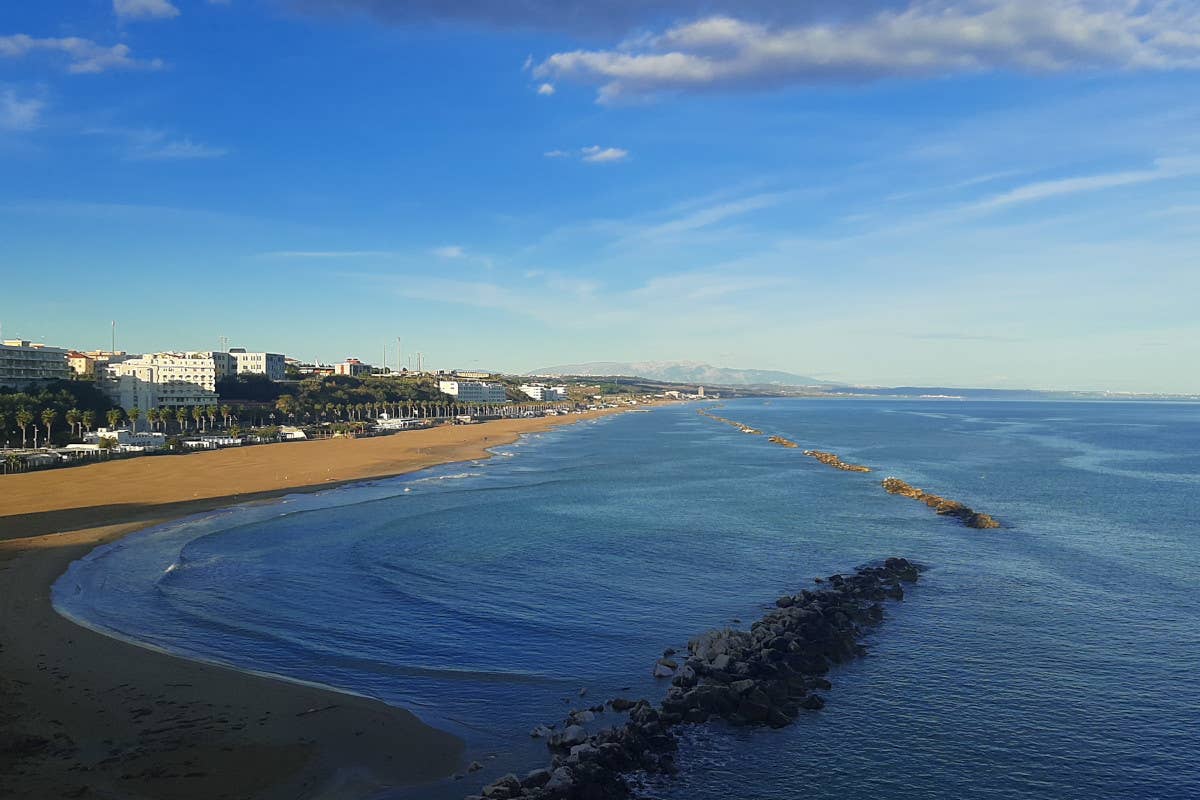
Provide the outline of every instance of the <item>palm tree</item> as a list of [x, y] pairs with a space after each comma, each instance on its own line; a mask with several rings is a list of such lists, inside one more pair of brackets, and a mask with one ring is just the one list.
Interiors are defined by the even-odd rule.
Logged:
[[146, 413], [146, 417], [151, 427], [152, 432], [157, 430], [157, 425], [160, 419], [160, 414], [157, 408], [149, 408]]
[[33, 423], [34, 419], [34, 415], [26, 408], [20, 408], [16, 415], [16, 422], [22, 433], [22, 449], [26, 448], [27, 444], [27, 430], [29, 425]]
[[90, 409], [83, 412], [82, 420], [81, 421], [84, 428], [85, 426], [89, 433], [93, 430], [96, 419], [96, 412]]
[[228, 428], [230, 423], [230, 417], [232, 409], [229, 405], [225, 404], [220, 407], [220, 413], [223, 418], [223, 423], [226, 428]]
[[178, 406], [175, 411], [175, 417], [180, 427], [180, 431], [181, 433], [186, 431], [186, 422], [189, 416], [188, 411], [184, 406]]
[[7, 414], [0, 410], [0, 434], [6, 438], [6, 447], [7, 445]]
[[202, 426], [202, 422], [204, 414], [204, 409], [200, 406], [196, 406], [191, 409], [191, 416], [196, 423], [196, 427], [199, 431]]
[[213, 428], [215, 424], [215, 419], [218, 410], [215, 405], [208, 405], [205, 409], [205, 415], [207, 419], [207, 424], [209, 429]]
[[50, 444], [52, 426], [58, 414], [57, 410], [50, 408], [42, 410], [41, 417], [42, 424], [46, 426], [46, 446]]
[[124, 415], [123, 411], [120, 407], [116, 407], [109, 410], [106, 415], [110, 430], [116, 429], [119, 425]]
[[[79, 409], [73, 408], [66, 412], [65, 419], [69, 426], [72, 436], [76, 436], [76, 428], [80, 426], [82, 415]], [[0, 422], [0, 430], [4, 427]]]
[[136, 434], [137, 430], [137, 422], [141, 415], [140, 409], [135, 407], [130, 410], [128, 414], [128, 418], [131, 424], [131, 431]]

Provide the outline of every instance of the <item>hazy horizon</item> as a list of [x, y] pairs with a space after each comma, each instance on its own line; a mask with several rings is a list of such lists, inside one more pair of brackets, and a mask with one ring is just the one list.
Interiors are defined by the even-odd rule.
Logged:
[[579, 0], [496, 5], [465, 0], [118, 0], [83, 4], [54, 1], [10, 9], [0, 22], [0, 236], [3, 336], [83, 349], [108, 348], [110, 320], [118, 320], [118, 347], [132, 351], [238, 346], [309, 359], [396, 363], [396, 337], [429, 366], [524, 373], [551, 365], [604, 361], [696, 361], [729, 368], [778, 370], [849, 384], [1200, 393], [1200, 322], [1193, 306], [1200, 291], [1200, 126], [1200, 14], [1180, 4], [1099, 0], [812, 3]]

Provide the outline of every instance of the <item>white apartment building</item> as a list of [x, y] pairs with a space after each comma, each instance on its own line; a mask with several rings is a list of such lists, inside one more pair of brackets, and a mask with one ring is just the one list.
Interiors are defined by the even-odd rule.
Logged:
[[248, 352], [241, 348], [231, 348], [229, 354], [234, 358], [236, 374], [262, 374], [267, 376], [270, 380], [277, 381], [283, 380], [285, 376], [285, 356], [281, 354], [261, 352]]
[[494, 403], [505, 402], [507, 398], [503, 384], [478, 381], [464, 381], [444, 380], [439, 382], [439, 390], [443, 393], [455, 397], [459, 402], [478, 403]]
[[553, 387], [542, 384], [524, 384], [519, 387], [522, 392], [534, 400], [551, 402], [565, 400], [567, 399], [567, 392], [565, 386], [559, 386]]
[[220, 401], [216, 392], [216, 382], [234, 373], [237, 364], [229, 352], [211, 351], [207, 352], [168, 352], [149, 354], [106, 365], [102, 386], [114, 403], [127, 410], [135, 408], [143, 410], [163, 406], [175, 407], [182, 406], [213, 405]]
[[71, 372], [67, 358], [68, 350], [22, 340], [4, 340], [0, 345], [0, 385], [22, 388], [31, 383], [69, 379]]

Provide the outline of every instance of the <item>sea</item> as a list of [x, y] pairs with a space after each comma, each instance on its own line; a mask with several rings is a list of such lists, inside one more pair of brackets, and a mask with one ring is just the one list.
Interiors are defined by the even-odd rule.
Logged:
[[[1000, 402], [941, 399], [743, 399], [667, 406], [579, 422], [495, 448], [491, 458], [196, 516], [129, 536], [76, 561], [53, 588], [59, 612], [109, 633], [191, 657], [335, 687], [392, 703], [462, 737], [480, 772], [382, 795], [390, 800], [462, 798], [503, 774], [546, 766], [549, 754], [530, 729], [614, 697], [661, 699], [668, 683], [651, 675], [656, 658], [712, 627], [746, 627], [772, 607], [776, 596], [814, 587], [814, 579], [900, 555], [926, 566], [920, 582], [866, 635], [867, 656], [832, 670], [826, 707], [781, 730], [709, 724], [682, 728], [677, 776], [638, 781], [640, 796], [675, 800], [917, 798], [1180, 800], [1200, 798], [1200, 405], [1162, 402]], [[998, 517], [1001, 529], [975, 530], [880, 488], [889, 475]], [[766, 439], [773, 434], [873, 467], [872, 473], [841, 472]], [[761, 430], [753, 436], [696, 413], [702, 408]], [[611, 712], [590, 725], [614, 724]]]

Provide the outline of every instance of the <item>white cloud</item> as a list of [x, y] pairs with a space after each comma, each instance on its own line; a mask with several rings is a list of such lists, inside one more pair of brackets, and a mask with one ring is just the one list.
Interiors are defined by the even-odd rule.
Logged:
[[465, 250], [462, 246], [456, 245], [447, 245], [432, 249], [431, 253], [436, 256], [443, 259], [460, 259], [466, 256]]
[[950, 6], [942, 0], [915, 0], [908, 7], [832, 23], [766, 24], [725, 16], [712, 16], [676, 25], [657, 35], [643, 35], [611, 49], [559, 52], [548, 57], [532, 71], [537, 78], [567, 80], [597, 85], [601, 102], [675, 91], [702, 91], [954, 74], [998, 70], [1037, 72], [1100, 69], [1140, 70], [1191, 69], [1200, 67], [1200, 16], [1171, 0], [969, 0]]
[[622, 161], [626, 159], [629, 155], [628, 151], [624, 149], [612, 147], [603, 148], [599, 146], [593, 145], [582, 149], [582, 160], [591, 163], [608, 163]]
[[113, 10], [118, 17], [124, 20], [138, 20], [169, 19], [179, 16], [180, 10], [167, 0], [113, 0]]
[[161, 69], [164, 65], [161, 59], [142, 60], [133, 58], [129, 47], [123, 43], [106, 47], [90, 40], [77, 37], [37, 38], [22, 34], [0, 36], [0, 58], [20, 58], [38, 52], [47, 52], [65, 55], [69, 60], [68, 71], [77, 74], [94, 74], [110, 70]]
[[38, 126], [41, 113], [45, 105], [44, 101], [34, 98], [22, 98], [12, 89], [0, 90], [0, 130], [23, 131], [32, 130]]
[[537, 90], [537, 95], [547, 96], [551, 96], [555, 94], [555, 87], [549, 83], [542, 83]]
[[576, 159], [589, 163], [612, 163], [622, 161], [628, 158], [630, 154], [628, 150], [614, 147], [602, 147], [598, 145], [593, 145], [571, 150], [553, 149], [543, 153], [544, 157], [557, 159], [564, 158]]

